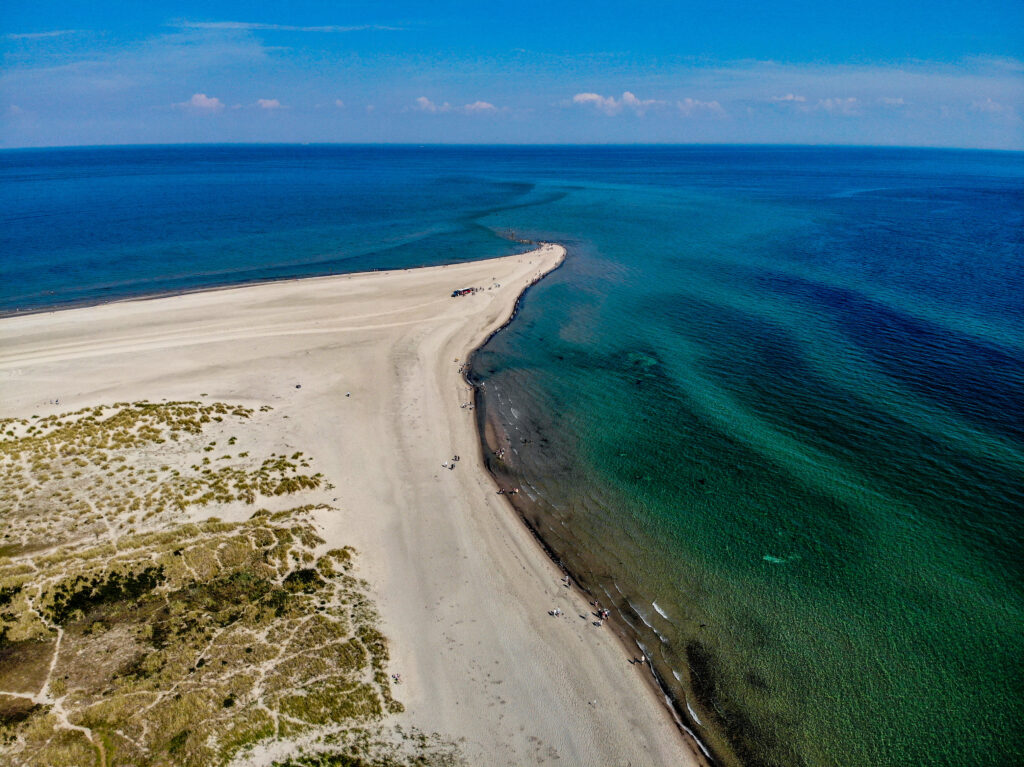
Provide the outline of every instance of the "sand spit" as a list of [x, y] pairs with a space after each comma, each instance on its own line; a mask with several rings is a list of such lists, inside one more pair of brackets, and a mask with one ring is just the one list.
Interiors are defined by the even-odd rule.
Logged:
[[[698, 764], [668, 713], [609, 631], [593, 626], [586, 600], [561, 584], [561, 575], [506, 504], [482, 466], [469, 389], [459, 371], [469, 353], [508, 318], [522, 290], [560, 263], [565, 254], [561, 246], [546, 245], [528, 254], [441, 267], [288, 281], [0, 319], [0, 416], [31, 418], [117, 401], [219, 401], [249, 408], [272, 407], [272, 426], [254, 436], [253, 452], [305, 450], [330, 484], [318, 491], [324, 509], [310, 511], [324, 550], [353, 546], [356, 574], [367, 581], [391, 647], [388, 674], [400, 675], [392, 692], [406, 709], [387, 718], [393, 723], [453, 739], [469, 764], [658, 765]], [[274, 746], [248, 758], [250, 764], [281, 757], [285, 750]], [[252, 510], [229, 506], [221, 518], [239, 522]], [[470, 287], [480, 289], [453, 299], [452, 290]]]

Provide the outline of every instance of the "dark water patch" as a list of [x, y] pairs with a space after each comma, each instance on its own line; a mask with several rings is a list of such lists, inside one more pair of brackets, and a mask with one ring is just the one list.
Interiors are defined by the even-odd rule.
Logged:
[[1013, 323], [1024, 308], [1020, 291], [1014, 288], [1019, 279], [1024, 247], [1021, 225], [1024, 221], [1024, 199], [1019, 182], [992, 183], [992, 178], [956, 181], [963, 186], [905, 190], [891, 189], [876, 197], [863, 197], [834, 207], [842, 217], [818, 229], [810, 239], [790, 243], [790, 247], [805, 251], [804, 262], [820, 262], [823, 255], [831, 259], [826, 274], [855, 275], [877, 287], [889, 288], [909, 296], [926, 298], [934, 304]]
[[[487, 216], [502, 213], [507, 213], [533, 207], [539, 207], [556, 203], [566, 198], [570, 192], [563, 190], [547, 190], [532, 196], [527, 195], [536, 188], [532, 185], [525, 185], [521, 188], [514, 191], [519, 201], [489, 207], [475, 209], [466, 215], [465, 220], [470, 221], [476, 221]], [[558, 237], [538, 237], [530, 236], [529, 239], [536, 241], [559, 241]]]
[[719, 726], [726, 734], [731, 747], [744, 767], [801, 767], [807, 764], [800, 754], [780, 743], [769, 728], [755, 723], [734, 701], [728, 690], [720, 682], [721, 673], [711, 650], [699, 641], [694, 640], [686, 643], [686, 658], [690, 671], [690, 678], [694, 694], [704, 710], [713, 712]]
[[1024, 442], [1024, 399], [1018, 395], [1024, 390], [1024, 357], [1009, 348], [978, 340], [899, 311], [851, 291], [787, 275], [776, 274], [766, 278], [766, 283], [774, 290], [815, 304], [836, 320], [848, 337], [864, 349], [887, 374], [929, 399], [988, 429]]
[[[695, 514], [728, 515], [728, 524], [722, 525], [721, 535], [735, 542], [736, 558], [732, 566], [762, 570], [760, 556], [750, 557], [751, 543], [777, 549], [782, 542], [788, 556], [834, 559], [837, 567], [856, 567], [862, 551], [874, 547], [857, 514], [840, 499], [817, 493], [782, 472], [757, 451], [688, 404], [691, 395], [674, 381], [656, 349], [617, 350], [592, 360], [582, 351], [577, 354], [584, 376], [603, 376], [598, 382], [612, 390], [622, 383], [635, 384], [629, 402], [632, 418], [628, 424], [614, 426], [608, 439], [594, 442], [591, 457], [614, 482], [621, 493], [650, 509], [674, 508], [692, 513], [656, 517], [646, 522], [681, 540], [693, 535], [693, 526], [704, 523]], [[787, 511], [780, 515], [779, 503]], [[767, 497], [765, 487], [773, 488]]]
[[[967, 454], [946, 439], [927, 430], [869, 390], [841, 390], [817, 373], [806, 357], [807, 352], [778, 325], [743, 312], [692, 297], [652, 296], [644, 306], [645, 315], [659, 317], [664, 325], [695, 342], [701, 329], [689, 318], [700, 317], [704, 327], [712, 323], [730, 328], [728, 345], [702, 347], [701, 368], [748, 410], [782, 433], [847, 468], [865, 491], [914, 508], [921, 516], [958, 529], [957, 539], [971, 542], [983, 567], [1020, 569], [1018, 542], [1022, 534], [1020, 518], [1013, 510], [1024, 504], [1024, 483], [1018, 467], [990, 455]], [[660, 400], [686, 398], [667, 378], [656, 387], [657, 397], [648, 407], [656, 412]], [[850, 489], [840, 483], [835, 483], [836, 500], [841, 502]], [[907, 535], [924, 533], [914, 521], [908, 519]]]

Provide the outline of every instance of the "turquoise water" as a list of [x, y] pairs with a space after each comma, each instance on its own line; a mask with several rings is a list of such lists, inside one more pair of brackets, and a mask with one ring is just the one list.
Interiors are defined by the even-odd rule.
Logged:
[[483, 148], [209, 147], [0, 153], [0, 309], [10, 310], [265, 278], [434, 263], [514, 252], [504, 234], [563, 242], [571, 254], [565, 265], [529, 291], [515, 322], [489, 342], [473, 361], [486, 417], [509, 450], [492, 468], [523, 488], [521, 510], [549, 547], [616, 616], [651, 657], [688, 726], [725, 762], [752, 765], [1000, 765], [1024, 762], [1021, 735], [1024, 485], [1024, 156], [1009, 153], [811, 148]]

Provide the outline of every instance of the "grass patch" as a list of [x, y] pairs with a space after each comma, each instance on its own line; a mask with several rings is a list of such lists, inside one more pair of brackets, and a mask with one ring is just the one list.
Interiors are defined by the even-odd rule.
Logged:
[[322, 474], [306, 472], [313, 460], [300, 451], [278, 454], [196, 459], [222, 440], [243, 446], [254, 410], [220, 402], [122, 403], [48, 417], [0, 420], [0, 492], [7, 498], [0, 535], [0, 690], [59, 700], [69, 722], [85, 731], [59, 727], [53, 712], [25, 697], [0, 694], [0, 763], [35, 765], [95, 765], [104, 752], [107, 765], [224, 765], [257, 741], [306, 734], [348, 742], [352, 733], [378, 731], [388, 714], [400, 709], [384, 671], [389, 652], [364, 584], [352, 575], [353, 549], [324, 551], [311, 514], [327, 507], [307, 503], [284, 511], [259, 510], [243, 523], [212, 518], [188, 524], [180, 514], [190, 507], [212, 507], [308, 493], [326, 485]]

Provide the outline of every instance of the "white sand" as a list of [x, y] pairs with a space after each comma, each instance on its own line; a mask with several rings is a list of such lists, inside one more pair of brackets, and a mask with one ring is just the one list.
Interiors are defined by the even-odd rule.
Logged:
[[[559, 765], [696, 765], [692, 746], [679, 734], [669, 714], [609, 631], [579, 617], [589, 605], [560, 584], [560, 575], [505, 502], [482, 467], [472, 411], [458, 406], [471, 398], [458, 372], [459, 362], [510, 315], [516, 298], [528, 283], [560, 263], [564, 249], [549, 245], [526, 255], [442, 267], [289, 281], [0, 319], [0, 398], [3, 416], [43, 415], [123, 400], [208, 399], [273, 405], [282, 431], [274, 441], [309, 453], [336, 488], [328, 493], [342, 511], [320, 517], [329, 546], [353, 545], [359, 550], [359, 573], [370, 582], [392, 649], [391, 671], [402, 675], [394, 694], [407, 708], [394, 722], [459, 739], [471, 764], [514, 765], [560, 760]], [[502, 285], [457, 300], [448, 296], [455, 287]], [[441, 468], [455, 453], [462, 457], [453, 471]], [[556, 606], [565, 613], [556, 619], [547, 613]]]

